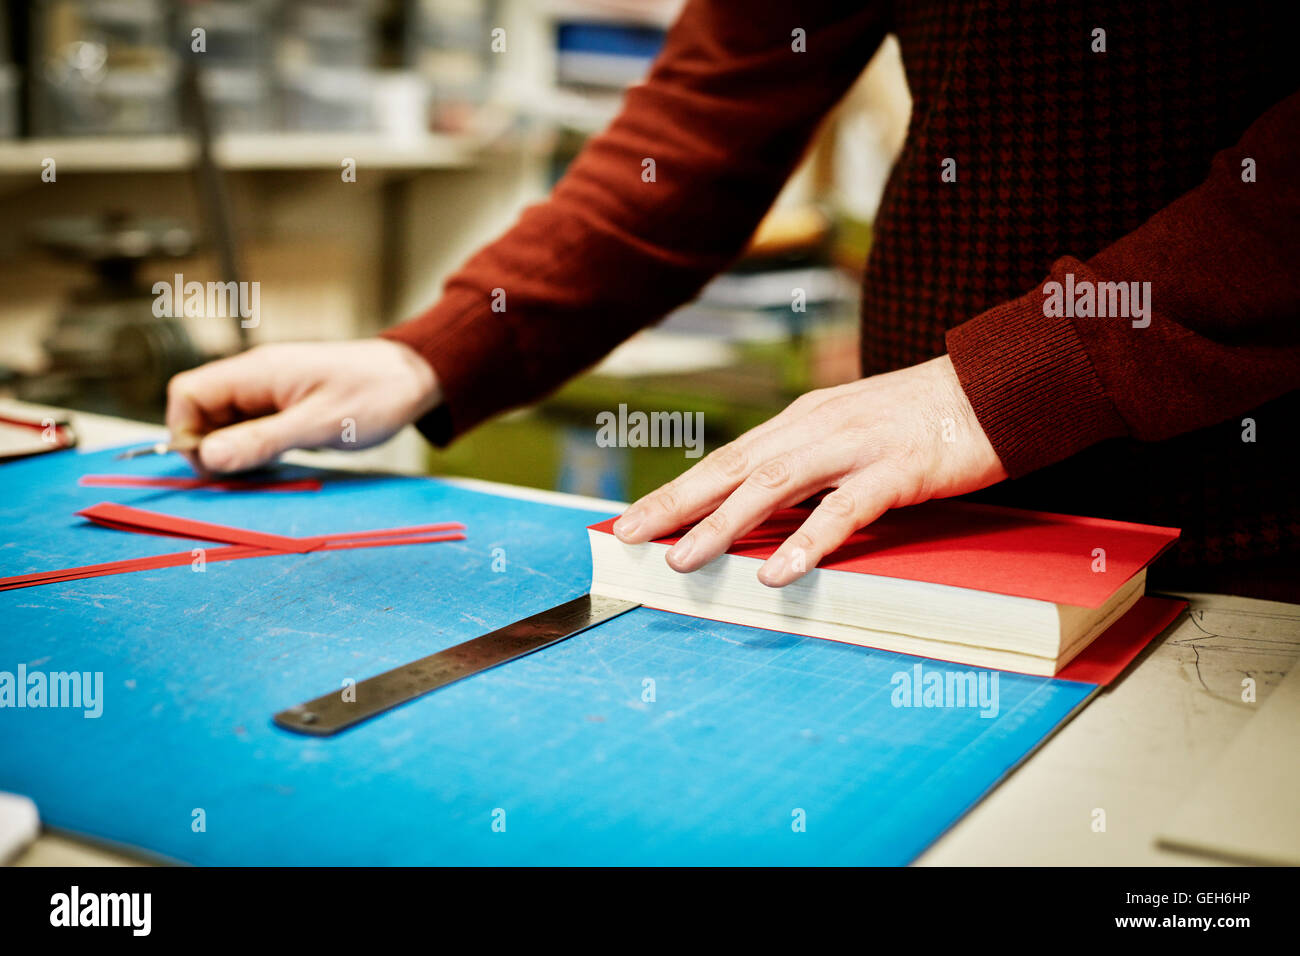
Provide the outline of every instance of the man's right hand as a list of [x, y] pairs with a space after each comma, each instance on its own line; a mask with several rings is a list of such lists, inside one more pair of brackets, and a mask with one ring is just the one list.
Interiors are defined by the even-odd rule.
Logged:
[[378, 444], [440, 403], [442, 394], [431, 366], [409, 346], [383, 339], [368, 339], [360, 341], [263, 345], [236, 356], [216, 361], [177, 375], [169, 382], [166, 423], [174, 440], [201, 436], [198, 452], [188, 455], [195, 468], [214, 473], [239, 471], [263, 465], [288, 449], [327, 447], [357, 449]]

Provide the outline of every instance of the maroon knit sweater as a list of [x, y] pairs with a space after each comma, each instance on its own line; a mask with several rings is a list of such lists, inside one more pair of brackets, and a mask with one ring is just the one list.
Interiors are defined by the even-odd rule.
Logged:
[[[1285, 567], [1300, 568], [1300, 480], [1289, 465], [1300, 436], [1300, 300], [1294, 259], [1300, 247], [1300, 105], [1297, 60], [1269, 5], [1244, 2], [1067, 3], [1050, 0], [879, 2], [691, 0], [645, 83], [629, 91], [621, 116], [586, 147], [546, 202], [527, 209], [513, 229], [468, 260], [430, 311], [385, 333], [424, 354], [440, 378], [447, 402], [420, 424], [427, 436], [441, 444], [498, 411], [538, 398], [695, 294], [738, 255], [822, 119], [862, 70], [887, 31], [898, 34], [914, 106], [908, 140], [885, 191], [863, 287], [862, 374], [885, 372], [948, 352], [975, 412], [1012, 478], [982, 496], [1025, 507], [1180, 526], [1184, 537], [1163, 563], [1166, 582], [1300, 598], [1300, 573], [1287, 589]], [[1045, 282], [1150, 282], [1151, 319], [1045, 314]], [[943, 177], [944, 160], [955, 159], [956, 182]], [[645, 158], [655, 159], [654, 181], [642, 177]], [[491, 308], [497, 289], [505, 292], [505, 311]], [[805, 52], [791, 38], [805, 30]]]

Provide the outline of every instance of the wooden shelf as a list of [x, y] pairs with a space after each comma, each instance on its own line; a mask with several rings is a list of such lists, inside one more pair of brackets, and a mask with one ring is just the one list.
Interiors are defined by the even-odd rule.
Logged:
[[[215, 154], [222, 167], [233, 170], [339, 170], [344, 157], [354, 159], [360, 169], [428, 169], [461, 168], [474, 164], [485, 144], [475, 137], [430, 134], [408, 139], [392, 139], [378, 133], [302, 133], [276, 132], [222, 136], [215, 141]], [[163, 136], [58, 138], [0, 141], [0, 175], [39, 175], [45, 158], [54, 158], [58, 172], [106, 172], [125, 173], [185, 170], [194, 164], [197, 146], [188, 136]]]

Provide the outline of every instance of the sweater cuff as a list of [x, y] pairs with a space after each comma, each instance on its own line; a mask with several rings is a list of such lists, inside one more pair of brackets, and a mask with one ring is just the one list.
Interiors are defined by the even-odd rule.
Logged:
[[1008, 474], [1013, 478], [1060, 461], [1102, 440], [1128, 433], [1124, 422], [1108, 398], [1070, 319], [1043, 315], [1043, 297], [1037, 290], [994, 308], [946, 332], [947, 349], [958, 379], [979, 421]]
[[414, 423], [426, 440], [438, 447], [443, 447], [497, 410], [482, 404], [482, 389], [475, 390], [474, 383], [484, 362], [491, 362], [493, 346], [490, 336], [466, 334], [466, 329], [489, 310], [481, 297], [469, 290], [448, 290], [427, 312], [378, 333], [380, 337], [407, 345], [423, 357], [433, 369], [442, 395], [442, 403]]

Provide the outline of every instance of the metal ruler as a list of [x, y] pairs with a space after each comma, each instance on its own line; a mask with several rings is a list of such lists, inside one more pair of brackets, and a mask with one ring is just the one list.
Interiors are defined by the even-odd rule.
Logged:
[[287, 730], [314, 736], [329, 736], [399, 705], [447, 685], [562, 641], [641, 605], [634, 602], [587, 594], [489, 633], [367, 679], [342, 690], [336, 690], [276, 714], [273, 721]]

